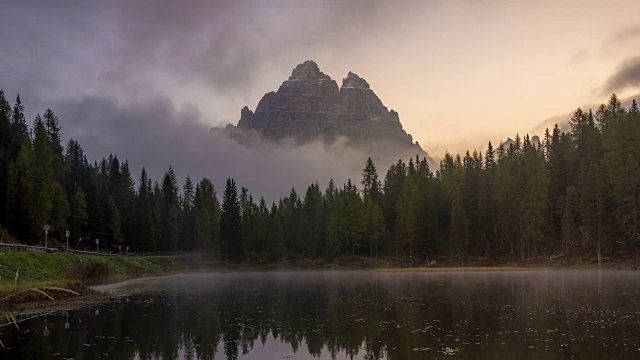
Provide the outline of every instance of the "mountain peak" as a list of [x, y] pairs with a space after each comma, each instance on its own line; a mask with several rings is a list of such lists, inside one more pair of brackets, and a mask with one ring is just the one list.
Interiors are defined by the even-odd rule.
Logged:
[[[268, 92], [261, 98], [253, 113], [247, 106], [241, 110], [241, 116], [237, 126], [242, 131], [236, 131], [232, 135], [244, 142], [252, 142], [241, 139], [244, 130], [248, 139], [253, 134], [258, 134], [263, 138], [277, 141], [287, 138], [292, 138], [298, 143], [321, 141], [331, 144], [339, 139], [347, 138], [349, 147], [363, 154], [363, 162], [369, 156], [384, 163], [397, 161], [398, 158], [421, 156], [428, 156], [424, 151], [402, 127], [397, 112], [388, 109], [373, 91], [365, 79], [350, 71], [339, 89], [337, 82], [322, 72], [314, 61], [308, 60], [294, 68], [290, 77], [275, 91]], [[434, 162], [430, 159], [430, 165], [436, 166]]]
[[312, 60], [308, 60], [296, 66], [288, 80], [291, 81], [310, 80], [308, 81], [321, 80], [331, 80], [331, 78], [320, 70], [317, 64]]
[[366, 80], [360, 77], [356, 74], [350, 71], [347, 76], [347, 77], [343, 79], [342, 88], [357, 88], [370, 89], [370, 87]]

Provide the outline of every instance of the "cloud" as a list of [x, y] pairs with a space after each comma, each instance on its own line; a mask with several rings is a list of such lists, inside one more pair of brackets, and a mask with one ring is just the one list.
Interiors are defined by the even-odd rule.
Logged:
[[[219, 187], [229, 175], [254, 192], [274, 199], [287, 193], [292, 185], [301, 190], [313, 181], [326, 182], [332, 176], [340, 183], [350, 177], [359, 178], [361, 164], [344, 160], [338, 143], [328, 147], [318, 143], [302, 147], [285, 146], [266, 153], [258, 153], [208, 131], [212, 119], [228, 121], [222, 114], [238, 115], [244, 99], [260, 97], [265, 91], [263, 79], [273, 76], [276, 82], [283, 81], [296, 64], [310, 58], [340, 59], [340, 54], [367, 46], [378, 37], [407, 22], [426, 3], [415, 0], [394, 4], [383, 1], [361, 0], [230, 1], [210, 0], [138, 0], [90, 1], [6, 0], [0, 12], [0, 85], [12, 99], [19, 91], [30, 118], [50, 106], [61, 118], [63, 136], [76, 138], [83, 146], [91, 162], [116, 152], [122, 160], [128, 159], [136, 175], [143, 165], [157, 180], [171, 163], [181, 176], [210, 177]], [[284, 79], [278, 72], [285, 68]]]
[[261, 74], [285, 63], [289, 68], [317, 53], [327, 56], [361, 46], [359, 39], [370, 39], [386, 31], [390, 23], [415, 13], [412, 9], [426, 6], [422, 1], [409, 1], [391, 5], [383, 1], [359, 0], [345, 2], [340, 0], [248, 1], [195, 0], [185, 1], [163, 0], [122, 0], [91, 2], [33, 0], [27, 1], [8, 0], [0, 14], [0, 48], [4, 49], [0, 67], [5, 87], [19, 85], [23, 89], [39, 82], [37, 96], [46, 97], [54, 93], [75, 96], [86, 92], [103, 95], [107, 93], [124, 97], [145, 88], [200, 86], [229, 96], [250, 91]]
[[589, 60], [591, 56], [589, 52], [585, 49], [582, 49], [577, 51], [570, 57], [569, 64], [571, 66], [577, 66], [582, 64]]
[[635, 45], [640, 37], [640, 26], [631, 26], [622, 29], [614, 33], [608, 37], [603, 45], [601, 51], [606, 52], [611, 51], [617, 48], [628, 45]]
[[179, 177], [183, 178], [188, 175], [197, 180], [202, 177], [210, 177], [220, 191], [227, 177], [234, 177], [239, 184], [248, 188], [257, 197], [264, 196], [269, 202], [285, 195], [294, 187], [302, 194], [308, 185], [316, 181], [324, 186], [332, 176], [339, 185], [350, 176], [357, 184], [362, 164], [353, 157], [345, 157], [343, 144], [338, 143], [328, 146], [318, 143], [301, 146], [286, 143], [267, 152], [254, 150], [238, 144], [217, 132], [211, 132], [200, 120], [200, 113], [192, 105], [175, 108], [168, 98], [159, 97], [127, 105], [119, 105], [110, 99], [93, 97], [74, 102], [60, 101], [53, 107], [61, 120], [62, 132], [65, 138], [73, 138], [79, 141], [89, 159], [98, 159], [112, 153], [117, 154], [121, 160], [128, 160], [135, 177], [144, 165], [152, 178], [158, 181], [169, 165], [173, 166]]
[[306, 58], [296, 58], [300, 50], [311, 55], [319, 50], [327, 54], [354, 47], [357, 40], [385, 30], [386, 26], [381, 20], [392, 21], [411, 12], [412, 7], [423, 6], [419, 1], [410, 1], [390, 6], [382, 1], [359, 0], [346, 2], [339, 0], [256, 1], [226, 1], [192, 0], [184, 3], [171, 0], [144, 0], [132, 1], [122, 0], [116, 2], [114, 18], [119, 30], [117, 34], [118, 42], [109, 52], [117, 61], [112, 72], [125, 74], [149, 65], [170, 71], [178, 80], [198, 83], [227, 92], [240, 92], [249, 90], [258, 75], [283, 62], [300, 62]]
[[606, 95], [614, 92], [618, 92], [630, 88], [635, 88], [640, 87], [640, 57], [633, 57], [625, 60], [620, 64], [613, 75], [608, 78], [602, 87], [602, 93]]
[[[560, 130], [564, 132], [568, 132], [572, 129], [570, 129], [569, 121], [573, 115], [573, 111], [567, 113], [551, 117], [543, 121], [533, 128], [530, 134], [533, 135], [539, 135], [542, 139], [545, 129], [549, 129], [551, 131], [556, 124], [559, 126]], [[628, 108], [631, 106], [632, 100], [640, 100], [640, 93], [636, 94], [636, 95], [625, 98], [621, 100], [622, 106]], [[600, 105], [600, 104], [593, 103], [581, 106], [580, 108], [586, 111], [591, 110], [595, 112]], [[606, 104], [606, 101], [602, 102]]]

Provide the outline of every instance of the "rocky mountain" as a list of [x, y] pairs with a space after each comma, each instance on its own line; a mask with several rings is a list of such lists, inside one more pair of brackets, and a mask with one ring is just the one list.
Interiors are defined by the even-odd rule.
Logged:
[[267, 149], [284, 140], [291, 139], [298, 144], [320, 141], [330, 144], [341, 141], [351, 151], [349, 156], [359, 157], [363, 161], [369, 156], [382, 165], [418, 155], [427, 157], [433, 170], [435, 163], [412, 137], [406, 133], [400, 122], [398, 113], [387, 108], [370, 87], [366, 80], [351, 72], [342, 80], [342, 84], [339, 88], [337, 82], [321, 71], [316, 63], [310, 60], [296, 66], [291, 75], [277, 90], [265, 94], [253, 112], [246, 105], [242, 110], [237, 126], [229, 125], [224, 129], [226, 135], [245, 145]]

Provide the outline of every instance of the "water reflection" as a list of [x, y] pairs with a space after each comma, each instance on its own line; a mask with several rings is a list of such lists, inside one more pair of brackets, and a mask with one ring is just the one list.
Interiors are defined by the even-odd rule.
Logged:
[[3, 359], [62, 358], [93, 359], [107, 357], [125, 359], [268, 359], [296, 358], [415, 359], [453, 357], [467, 359], [525, 358], [639, 358], [638, 334], [640, 330], [639, 281], [636, 272], [563, 272], [471, 273], [386, 273], [364, 272], [260, 273], [183, 275], [131, 283], [121, 288], [122, 297], [99, 307], [52, 314], [23, 322], [19, 328], [1, 328], [1, 338], [6, 347], [0, 354]]

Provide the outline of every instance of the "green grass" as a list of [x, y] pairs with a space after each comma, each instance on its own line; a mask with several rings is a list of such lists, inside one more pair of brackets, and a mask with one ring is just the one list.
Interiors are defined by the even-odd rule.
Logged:
[[19, 285], [57, 283], [76, 280], [71, 270], [77, 267], [78, 263], [87, 262], [91, 260], [107, 264], [110, 270], [111, 280], [116, 280], [144, 276], [165, 274], [190, 269], [194, 269], [198, 266], [196, 260], [187, 260], [180, 256], [176, 257], [149, 258], [137, 257], [95, 256], [76, 255], [69, 253], [62, 253], [58, 252], [48, 253], [13, 252], [0, 252], [0, 289], [13, 288], [16, 271], [19, 268]]

